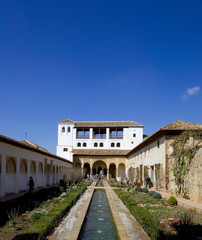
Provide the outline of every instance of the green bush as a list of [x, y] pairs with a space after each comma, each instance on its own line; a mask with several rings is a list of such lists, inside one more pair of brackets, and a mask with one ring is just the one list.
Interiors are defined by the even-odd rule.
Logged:
[[[22, 240], [27, 240], [44, 239], [46, 235], [48, 235], [57, 224], [59, 221], [66, 213], [72, 206], [79, 197], [85, 190], [89, 184], [90, 181], [92, 184], [92, 180], [87, 182], [83, 182], [78, 191], [70, 192], [68, 196], [64, 198], [64, 200], [60, 202], [51, 209], [47, 214], [47, 215], [40, 216], [39, 220], [30, 225], [29, 228], [25, 229], [22, 234], [18, 235], [15, 236], [15, 240], [24, 239]], [[37, 212], [36, 215], [38, 214]]]
[[136, 202], [123, 194], [121, 191], [122, 190], [114, 190], [119, 197], [125, 204], [131, 213], [143, 228], [145, 230], [152, 240], [154, 240], [158, 239], [159, 229], [159, 221], [146, 210], [143, 208], [138, 207]]
[[150, 191], [146, 188], [144, 188], [143, 187], [142, 192], [147, 193]]
[[44, 209], [39, 209], [35, 211], [34, 211], [32, 215], [31, 214], [31, 218], [35, 219], [39, 219], [41, 216], [49, 214], [47, 213], [49, 212]]
[[162, 199], [162, 195], [160, 193], [156, 192], [154, 193], [153, 193], [152, 197], [155, 199]]
[[177, 200], [174, 196], [170, 196], [168, 199], [168, 203], [171, 205], [177, 205], [178, 204]]
[[155, 193], [157, 192], [155, 191], [151, 190], [153, 191], [149, 191], [149, 196], [151, 196]]
[[141, 187], [137, 187], [136, 186], [135, 191], [142, 192], [143, 191]]

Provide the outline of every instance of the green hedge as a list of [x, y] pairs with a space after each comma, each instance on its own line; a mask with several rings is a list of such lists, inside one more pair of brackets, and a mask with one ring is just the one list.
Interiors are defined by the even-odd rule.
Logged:
[[15, 236], [14, 240], [33, 240], [44, 239], [58, 223], [61, 219], [67, 212], [77, 200], [80, 196], [86, 189], [89, 184], [85, 182], [82, 185], [78, 191], [74, 191], [70, 192], [68, 196], [62, 201], [57, 204], [53, 209], [49, 211], [47, 215], [42, 216], [38, 221], [33, 223], [29, 228], [24, 230], [23, 234], [22, 234]]
[[130, 195], [128, 194], [129, 195], [124, 194], [121, 190], [117, 189], [115, 190], [114, 190], [119, 197], [124, 203], [131, 213], [143, 228], [145, 230], [152, 240], [154, 240], [158, 239], [159, 231], [159, 221], [146, 210], [143, 208], [138, 207], [136, 202], [134, 200], [130, 199]]

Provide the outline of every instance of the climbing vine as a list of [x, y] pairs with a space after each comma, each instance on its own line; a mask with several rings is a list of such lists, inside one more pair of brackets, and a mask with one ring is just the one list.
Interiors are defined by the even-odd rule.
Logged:
[[198, 151], [202, 146], [201, 147], [202, 139], [202, 130], [186, 130], [181, 133], [176, 139], [173, 145], [173, 150], [174, 150], [172, 155], [174, 158], [174, 162], [173, 169], [172, 169], [175, 180], [176, 187], [176, 191], [178, 195], [186, 194], [186, 191], [185, 180], [189, 172], [192, 161]]

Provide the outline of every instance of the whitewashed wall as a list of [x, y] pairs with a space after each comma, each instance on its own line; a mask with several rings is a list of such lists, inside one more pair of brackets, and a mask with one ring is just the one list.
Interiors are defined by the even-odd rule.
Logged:
[[[21, 191], [25, 191], [29, 188], [28, 184], [30, 175], [32, 176], [35, 184], [34, 188], [43, 187], [49, 185], [53, 185], [54, 183], [58, 183], [65, 173], [65, 175], [69, 176], [69, 172], [72, 165], [70, 162], [61, 160], [56, 157], [51, 157], [44, 154], [33, 151], [2, 142], [0, 142], [0, 171], [0, 197], [7, 195], [5, 194], [17, 193]], [[52, 169], [54, 165], [56, 170], [56, 168], [60, 169], [60, 172], [54, 176]], [[47, 168], [49, 165], [49, 170], [45, 171], [45, 162], [47, 163]]]

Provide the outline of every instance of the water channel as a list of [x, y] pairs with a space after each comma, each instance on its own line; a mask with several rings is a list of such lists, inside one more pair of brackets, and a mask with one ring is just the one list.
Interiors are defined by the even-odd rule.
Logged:
[[[109, 206], [106, 195], [105, 191], [99, 189], [94, 191], [93, 195], [85, 221], [78, 239], [81, 240], [110, 240], [114, 240], [118, 239], [113, 220]], [[97, 186], [101, 186], [101, 181], [98, 181], [98, 182]]]

